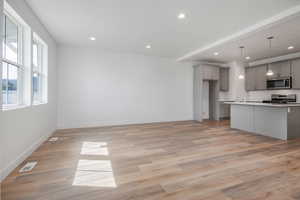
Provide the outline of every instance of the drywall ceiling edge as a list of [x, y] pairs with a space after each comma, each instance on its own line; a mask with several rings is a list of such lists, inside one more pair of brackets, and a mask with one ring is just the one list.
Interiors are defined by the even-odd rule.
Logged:
[[300, 52], [296, 52], [298, 53], [289, 54], [281, 56], [269, 58], [261, 60], [256, 61], [249, 63], [249, 66], [256, 66], [266, 64], [282, 61], [298, 58], [300, 57]]
[[300, 5], [284, 11], [270, 18], [264, 20], [254, 25], [249, 27], [229, 36], [216, 41], [216, 42], [210, 44], [201, 48], [191, 52], [177, 59], [178, 62], [186, 61], [187, 60], [210, 49], [226, 43], [231, 42], [245, 38], [256, 32], [267, 29], [271, 27], [285, 22], [299, 15], [300, 15]]

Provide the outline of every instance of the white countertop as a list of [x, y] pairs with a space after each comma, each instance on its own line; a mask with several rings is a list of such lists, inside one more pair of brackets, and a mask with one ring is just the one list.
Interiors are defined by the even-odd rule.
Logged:
[[296, 103], [282, 104], [276, 104], [266, 103], [250, 102], [224, 102], [225, 104], [238, 105], [256, 106], [260, 106], [275, 107], [300, 107], [300, 103]]

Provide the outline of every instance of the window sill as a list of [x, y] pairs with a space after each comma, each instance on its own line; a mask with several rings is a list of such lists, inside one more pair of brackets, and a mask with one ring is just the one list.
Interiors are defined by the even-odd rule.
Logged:
[[33, 102], [32, 105], [35, 106], [44, 105], [48, 103], [46, 102]]
[[26, 105], [3, 105], [2, 108], [3, 111], [9, 111], [13, 110], [22, 109], [30, 106]]

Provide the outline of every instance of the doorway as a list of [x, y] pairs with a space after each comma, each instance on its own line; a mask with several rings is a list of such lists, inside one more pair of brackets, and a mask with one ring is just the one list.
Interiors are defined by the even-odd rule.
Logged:
[[203, 119], [212, 120], [217, 120], [219, 119], [218, 110], [218, 81], [214, 80], [204, 80], [203, 82], [202, 101], [202, 115]]

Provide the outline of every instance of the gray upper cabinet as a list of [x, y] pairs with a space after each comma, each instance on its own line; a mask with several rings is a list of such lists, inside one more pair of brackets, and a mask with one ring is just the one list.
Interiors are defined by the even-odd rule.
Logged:
[[245, 70], [245, 87], [246, 91], [254, 91], [255, 89], [255, 80], [256, 72], [254, 67], [247, 67]]
[[265, 90], [267, 89], [267, 85], [266, 83], [267, 79], [266, 75], [267, 69], [267, 65], [263, 65], [255, 67], [254, 66], [255, 72], [255, 79], [252, 80], [255, 80], [255, 90]]
[[220, 79], [219, 77], [220, 85], [220, 91], [229, 91], [229, 70], [231, 69], [227, 68], [222, 68], [221, 66], [220, 71]]
[[291, 61], [292, 71], [292, 88], [295, 89], [300, 89], [300, 59], [296, 59]]
[[202, 67], [203, 77], [204, 80], [219, 80], [219, 67], [207, 65], [203, 65]]
[[274, 75], [269, 77], [269, 78], [286, 77], [290, 76], [291, 74], [291, 70], [290, 61], [282, 61], [280, 62], [272, 63], [269, 65], [269, 69], [271, 69], [273, 71]]
[[254, 67], [249, 67], [245, 69], [245, 75], [246, 73], [245, 80], [245, 89], [248, 91], [262, 90], [266, 90], [266, 83], [267, 77], [266, 79], [267, 66], [265, 65], [262, 65]]
[[[245, 70], [245, 75], [246, 73], [245, 80], [245, 89], [248, 91], [263, 90], [267, 90], [266, 84], [267, 80], [268, 79], [279, 78], [283, 78], [292, 76], [292, 88], [295, 89], [300, 89], [300, 58], [297, 59], [277, 62], [269, 64], [269, 67], [267, 64], [253, 67], [247, 67]], [[272, 70], [274, 74], [273, 76], [266, 76], [266, 71], [267, 73], [268, 68]]]
[[211, 67], [211, 71], [212, 75], [211, 76], [211, 80], [219, 80], [219, 67]]

